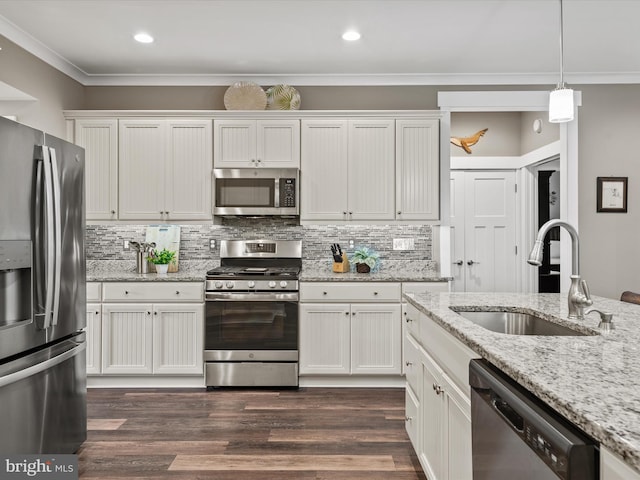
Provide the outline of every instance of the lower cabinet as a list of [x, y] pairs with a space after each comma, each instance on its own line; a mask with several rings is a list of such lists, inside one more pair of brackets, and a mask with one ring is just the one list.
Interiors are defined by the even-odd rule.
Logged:
[[348, 304], [300, 304], [300, 374], [401, 374], [401, 309], [399, 304]]
[[471, 409], [467, 367], [470, 360], [479, 356], [410, 304], [407, 304], [406, 310], [409, 323], [405, 333], [404, 344], [406, 387], [406, 429], [426, 475], [431, 480], [472, 480], [471, 425]]
[[640, 473], [624, 461], [620, 456], [609, 450], [605, 446], [600, 446], [600, 480], [640, 480]]
[[87, 375], [203, 375], [204, 316], [203, 287], [201, 283], [160, 282], [156, 284], [150, 282], [132, 283], [106, 283], [101, 286], [101, 303], [87, 303]]

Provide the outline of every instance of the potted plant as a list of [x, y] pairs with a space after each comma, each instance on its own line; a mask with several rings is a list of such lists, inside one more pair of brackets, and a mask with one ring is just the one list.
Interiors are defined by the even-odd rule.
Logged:
[[147, 260], [154, 264], [158, 274], [167, 274], [169, 264], [175, 256], [176, 252], [164, 249], [159, 251], [155, 250], [151, 250]]
[[379, 254], [375, 252], [367, 247], [361, 247], [356, 250], [351, 258], [351, 262], [356, 264], [356, 269], [358, 273], [369, 273], [371, 269], [375, 267], [379, 259]]

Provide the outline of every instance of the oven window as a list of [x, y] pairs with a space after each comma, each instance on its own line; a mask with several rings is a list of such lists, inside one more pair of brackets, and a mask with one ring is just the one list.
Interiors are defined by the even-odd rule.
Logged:
[[294, 302], [206, 302], [205, 350], [297, 350], [298, 340], [298, 304]]
[[242, 178], [227, 178], [225, 179], [216, 179], [216, 207], [274, 207], [275, 191], [275, 179], [265, 178], [246, 179]]

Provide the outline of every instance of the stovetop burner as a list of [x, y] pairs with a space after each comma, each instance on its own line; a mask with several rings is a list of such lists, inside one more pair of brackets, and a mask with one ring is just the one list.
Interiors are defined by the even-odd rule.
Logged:
[[300, 269], [299, 267], [256, 267], [234, 266], [220, 266], [208, 271], [207, 274], [208, 277], [225, 277], [233, 278], [250, 277], [263, 276], [268, 277], [273, 276], [295, 278], [299, 275]]

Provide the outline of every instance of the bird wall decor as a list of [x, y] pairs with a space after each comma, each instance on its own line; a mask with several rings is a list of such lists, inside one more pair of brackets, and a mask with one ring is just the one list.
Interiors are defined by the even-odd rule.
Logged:
[[452, 144], [461, 148], [465, 150], [467, 154], [471, 154], [472, 150], [468, 147], [475, 145], [480, 139], [488, 130], [488, 128], [485, 128], [468, 137], [449, 137]]

